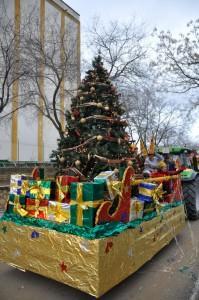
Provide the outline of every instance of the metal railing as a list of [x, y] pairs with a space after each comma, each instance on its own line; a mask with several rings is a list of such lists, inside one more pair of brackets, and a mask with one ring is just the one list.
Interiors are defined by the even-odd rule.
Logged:
[[0, 168], [7, 168], [20, 167], [18, 168], [23, 167], [21, 168], [28, 167], [33, 167], [37, 166], [44, 167], [51, 167], [55, 166], [55, 163], [53, 162], [46, 162], [30, 161], [12, 161], [4, 160], [0, 160]]

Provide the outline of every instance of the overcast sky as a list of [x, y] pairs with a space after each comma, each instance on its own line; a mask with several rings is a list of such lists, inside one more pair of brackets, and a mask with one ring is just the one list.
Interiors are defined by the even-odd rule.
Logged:
[[166, 30], [169, 29], [172, 31], [179, 32], [183, 31], [186, 23], [192, 19], [195, 19], [199, 17], [199, 0], [122, 0], [76, 0], [66, 0], [65, 2], [69, 5], [80, 14], [82, 29], [87, 26], [94, 15], [99, 15], [103, 20], [117, 19], [123, 21], [130, 19], [134, 16], [140, 21], [143, 21], [151, 30], [155, 27]]
[[[141, 23], [145, 23], [145, 28], [149, 34], [155, 27], [159, 30], [169, 30], [173, 33], [177, 34], [186, 30], [186, 24], [191, 20], [199, 19], [199, 0], [122, 0], [65, 0], [65, 2], [80, 14], [81, 28], [83, 34], [85, 28], [91, 24], [94, 16], [100, 16], [104, 22], [111, 20], [118, 20], [122, 22], [128, 21], [134, 17]], [[193, 125], [191, 135], [194, 140], [199, 140], [199, 121]]]

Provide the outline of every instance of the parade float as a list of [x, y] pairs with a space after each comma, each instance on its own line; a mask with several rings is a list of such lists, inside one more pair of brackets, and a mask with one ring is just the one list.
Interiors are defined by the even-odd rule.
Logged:
[[71, 286], [98, 298], [133, 273], [165, 246], [181, 231], [185, 223], [185, 217], [181, 182], [178, 174], [160, 173], [145, 179], [141, 174], [143, 160], [137, 154], [131, 146], [131, 142], [125, 130], [127, 123], [122, 117], [123, 109], [116, 90], [109, 79], [99, 55], [93, 62], [93, 69], [89, 70], [78, 91], [77, 96], [72, 99], [70, 112], [66, 113], [66, 129], [58, 144], [58, 149], [51, 154], [57, 164], [57, 173], [54, 179], [46, 179], [41, 169], [35, 169], [31, 177], [20, 174], [12, 174], [10, 182], [10, 193], [6, 210], [0, 221], [0, 260], [18, 269], [31, 271]]

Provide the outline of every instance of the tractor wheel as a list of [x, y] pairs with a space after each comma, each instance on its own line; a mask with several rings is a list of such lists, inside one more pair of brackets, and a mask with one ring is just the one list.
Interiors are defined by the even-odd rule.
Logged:
[[182, 182], [183, 194], [184, 195], [185, 209], [187, 216], [188, 219], [191, 220], [197, 220], [199, 215], [198, 211], [197, 210], [197, 181], [185, 181], [187, 182]]

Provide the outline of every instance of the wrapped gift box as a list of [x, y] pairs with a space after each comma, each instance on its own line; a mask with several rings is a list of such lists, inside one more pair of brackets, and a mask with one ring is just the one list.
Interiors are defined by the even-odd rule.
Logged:
[[49, 200], [54, 198], [55, 196], [55, 182], [47, 180], [38, 180], [40, 181], [32, 180], [28, 180], [28, 184], [26, 190], [26, 195], [28, 198], [35, 199], [45, 199]]
[[62, 176], [57, 176], [56, 181], [56, 190], [55, 199], [60, 202], [70, 203], [70, 184], [73, 182], [77, 182], [79, 181], [79, 177], [64, 175]]
[[10, 194], [20, 195], [24, 193], [22, 191], [24, 183], [25, 182], [27, 182], [27, 176], [22, 174], [13, 174], [12, 176], [11, 174], [10, 181]]
[[135, 197], [131, 199], [130, 206], [130, 212], [129, 221], [131, 221], [139, 218], [140, 220], [143, 216], [144, 202], [139, 200], [139, 199]]
[[62, 203], [55, 201], [49, 201], [48, 210], [48, 217], [47, 215], [48, 220], [59, 222], [63, 222], [68, 223], [70, 222], [70, 205], [67, 203]]
[[102, 172], [94, 178], [94, 180], [95, 182], [104, 183], [107, 187], [108, 192], [111, 200], [113, 200], [116, 196], [118, 193], [117, 194], [117, 189], [118, 188], [114, 189], [113, 184], [114, 182], [118, 181], [118, 179], [114, 171], [105, 171], [103, 172]]
[[26, 201], [26, 206], [27, 216], [32, 217], [38, 218], [47, 219], [48, 206], [49, 202], [48, 204], [49, 201], [45, 199], [41, 200], [37, 199], [33, 199], [27, 198]]
[[141, 184], [140, 182], [138, 189], [139, 193], [137, 197], [138, 197], [139, 200], [150, 203], [153, 202], [153, 195], [154, 191], [157, 187], [157, 184], [152, 183], [142, 182]]
[[21, 215], [22, 216], [28, 215], [27, 214], [26, 210], [25, 212], [26, 202], [26, 196], [23, 195], [9, 194], [9, 197], [7, 207], [7, 212], [10, 213], [16, 213]]
[[83, 183], [71, 183], [71, 187], [70, 191], [71, 195], [70, 208], [70, 212], [71, 216], [70, 223], [75, 225], [82, 226], [93, 227], [95, 219], [96, 211], [100, 204], [103, 202], [104, 198], [104, 183], [94, 182], [85, 182]]

